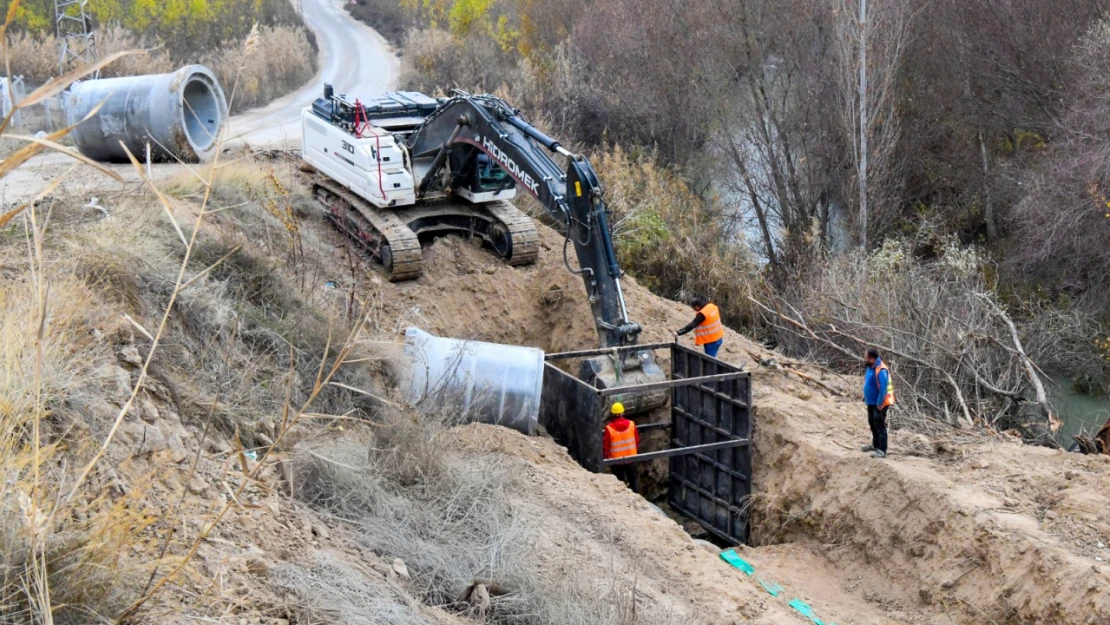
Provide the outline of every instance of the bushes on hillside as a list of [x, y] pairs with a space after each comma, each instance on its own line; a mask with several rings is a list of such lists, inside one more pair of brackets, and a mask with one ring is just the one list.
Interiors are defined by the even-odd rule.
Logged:
[[410, 31], [406, 38], [401, 81], [404, 87], [430, 94], [440, 93], [455, 88], [476, 92], [493, 92], [504, 84], [515, 84], [519, 74], [505, 60], [495, 42], [487, 38], [458, 39], [447, 31], [437, 29], [421, 29]]
[[695, 195], [678, 174], [657, 164], [653, 154], [626, 151], [617, 146], [593, 156], [592, 162], [605, 186], [605, 198], [613, 214], [614, 235], [622, 267], [655, 293], [669, 298], [683, 300], [692, 295], [708, 296], [721, 305], [729, 325], [739, 327], [749, 325], [747, 293], [761, 280], [758, 265], [718, 202]]
[[[157, 49], [157, 42], [152, 39], [141, 37], [117, 24], [113, 24], [100, 29], [96, 35], [97, 53], [102, 56], [128, 50], [147, 49], [145, 53], [125, 56], [101, 70], [101, 77], [107, 78], [140, 74], [173, 72], [178, 67], [165, 50]], [[36, 83], [41, 83], [59, 74], [58, 41], [52, 33], [39, 34], [23, 31], [9, 35], [9, 58], [12, 75], [22, 75], [26, 80]]]
[[[104, 68], [101, 74], [104, 78], [142, 74], [173, 72], [184, 64], [201, 63], [213, 70], [229, 98], [232, 112], [263, 105], [284, 94], [296, 89], [312, 78], [316, 70], [316, 53], [304, 28], [283, 25], [259, 28], [257, 46], [253, 54], [245, 55], [242, 40], [228, 40], [204, 54], [200, 52], [177, 59], [166, 50], [156, 48], [156, 42], [137, 36], [118, 24], [101, 29], [97, 35], [98, 53], [103, 56], [123, 50], [148, 49], [144, 54], [126, 56]], [[9, 46], [12, 75], [22, 75], [30, 82], [44, 82], [59, 73], [57, 61], [57, 41], [53, 35], [37, 36], [25, 31], [11, 36]]]
[[[243, 38], [250, 32], [255, 22], [263, 26], [287, 25], [300, 25], [301, 21], [292, 3], [287, 0], [221, 0], [217, 2], [186, 0], [94, 0], [88, 5], [97, 26], [120, 24], [127, 30], [160, 41], [174, 57], [214, 48], [224, 42]], [[54, 32], [54, 0], [23, 0], [17, 11], [16, 26], [37, 36]], [[6, 13], [12, 0], [0, 0], [0, 8]]]
[[231, 102], [232, 112], [263, 105], [284, 94], [294, 90], [312, 78], [316, 70], [316, 54], [304, 29], [284, 26], [260, 28], [257, 48], [251, 55], [244, 55], [241, 42], [233, 41], [201, 57], [198, 61], [213, 70], [229, 98], [235, 97]]
[[346, 7], [352, 16], [368, 24], [395, 46], [400, 46], [404, 41], [406, 30], [411, 26], [411, 22], [400, 0], [355, 0]]

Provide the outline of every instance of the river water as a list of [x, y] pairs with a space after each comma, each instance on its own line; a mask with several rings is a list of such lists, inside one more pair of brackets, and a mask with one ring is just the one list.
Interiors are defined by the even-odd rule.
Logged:
[[1091, 435], [1110, 419], [1110, 397], [1098, 397], [1076, 392], [1073, 388], [1073, 381], [1067, 377], [1054, 375], [1051, 377], [1058, 385], [1047, 385], [1046, 390], [1054, 407], [1064, 423], [1057, 433], [1058, 440], [1067, 447], [1073, 442], [1073, 436], [1085, 431]]

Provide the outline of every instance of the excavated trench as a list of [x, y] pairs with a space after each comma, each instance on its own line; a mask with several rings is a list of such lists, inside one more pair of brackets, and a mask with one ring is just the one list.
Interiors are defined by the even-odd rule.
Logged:
[[[1086, 535], [1110, 542], [1107, 496], [1088, 496], [1056, 476], [1043, 485], [1036, 479], [1038, 470], [1062, 476], [1064, 462], [1079, 463], [1071, 472], [1091, 480], [1106, 479], [1110, 463], [1025, 448], [1013, 442], [983, 439], [960, 448], [896, 430], [889, 461], [876, 461], [855, 450], [867, 430], [854, 399], [833, 397], [783, 372], [752, 364], [766, 355], [763, 348], [729, 331], [720, 357], [753, 371], [755, 413], [752, 546], [739, 551], [761, 573], [811, 604], [825, 622], [970, 624], [1110, 623], [1110, 567], [1079, 547], [1066, 519], [1091, 528]], [[560, 236], [541, 226], [540, 261], [533, 267], [508, 268], [477, 246], [451, 236], [424, 249], [426, 270], [420, 281], [385, 286], [387, 309], [403, 326], [412, 323], [443, 336], [540, 347], [549, 352], [587, 349], [596, 345], [596, 335], [579, 279], [562, 268]], [[645, 327], [644, 342], [663, 341], [688, 320], [684, 306], [656, 297], [628, 279], [625, 290], [634, 319]], [[641, 481], [648, 499], [658, 499], [666, 480], [666, 462], [642, 469]], [[647, 445], [666, 445], [666, 433], [647, 436]], [[740, 573], [729, 583], [754, 584]], [[727, 565], [718, 561], [715, 571], [730, 576]]]

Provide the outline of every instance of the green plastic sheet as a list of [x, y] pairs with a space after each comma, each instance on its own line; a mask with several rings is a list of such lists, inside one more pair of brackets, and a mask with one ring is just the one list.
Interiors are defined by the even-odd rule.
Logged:
[[783, 588], [778, 584], [774, 582], [767, 582], [761, 579], [757, 578], [758, 583], [770, 594], [775, 597], [778, 597], [783, 590]]
[[755, 571], [754, 567], [749, 563], [742, 559], [733, 549], [730, 549], [721, 553], [720, 556], [723, 560], [735, 568], [742, 571], [749, 576], [753, 575]]
[[[796, 599], [791, 600], [788, 605], [810, 620], [815, 625], [826, 625], [826, 624], [815, 615], [811, 607], [800, 599], [794, 598]], [[829, 623], [828, 625], [836, 625], [833, 623]]]

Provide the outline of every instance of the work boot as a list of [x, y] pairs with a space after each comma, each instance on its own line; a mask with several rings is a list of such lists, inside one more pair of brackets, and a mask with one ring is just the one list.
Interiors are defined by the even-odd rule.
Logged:
[[875, 451], [875, 448], [871, 445], [865, 445], [861, 447], [861, 451], [864, 452], [870, 452]]
[[887, 456], [886, 452], [880, 450], [876, 450], [870, 455], [874, 458], [883, 459], [887, 457]]

